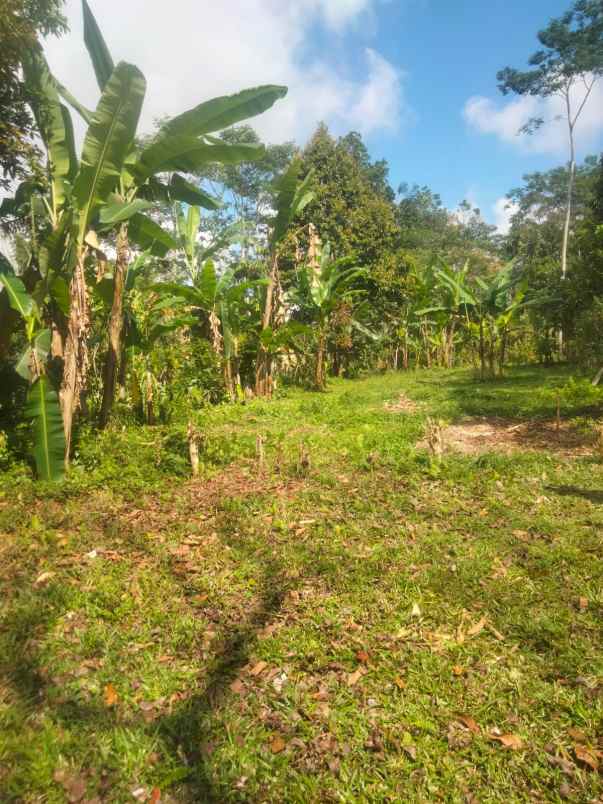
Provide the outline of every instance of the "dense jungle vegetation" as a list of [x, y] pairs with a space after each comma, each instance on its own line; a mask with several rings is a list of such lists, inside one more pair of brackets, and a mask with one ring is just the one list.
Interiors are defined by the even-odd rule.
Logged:
[[[582, 80], [588, 94], [603, 75], [603, 2], [582, 0], [542, 31], [528, 72], [505, 67], [497, 77], [503, 93], [566, 97], [570, 161], [546, 172], [529, 173], [507, 195], [513, 211], [509, 233], [502, 234], [466, 201], [449, 211], [433, 187], [390, 183], [388, 163], [373, 159], [359, 132], [336, 136], [322, 123], [302, 148], [293, 142], [263, 145], [250, 121], [283, 100], [288, 88], [269, 84], [208, 100], [141, 130], [146, 78], [134, 64], [115, 60], [86, 0], [82, 57], [92, 61], [99, 97], [75, 98], [47, 66], [42, 41], [67, 29], [60, 0], [4, 0], [0, 33], [0, 163], [2, 170], [0, 284], [0, 802], [240, 801], [261, 802], [603, 801], [601, 587], [603, 409], [603, 154], [576, 163], [573, 138], [583, 107], [571, 108], [572, 86]], [[74, 134], [74, 114], [86, 124], [81, 144]]]

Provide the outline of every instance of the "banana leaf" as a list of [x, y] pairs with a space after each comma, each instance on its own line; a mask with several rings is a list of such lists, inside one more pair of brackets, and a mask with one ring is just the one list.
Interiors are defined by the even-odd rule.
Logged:
[[38, 477], [43, 480], [56, 481], [62, 479], [64, 472], [64, 463], [65, 443], [62, 417], [57, 393], [52, 387], [47, 377], [42, 375], [31, 387], [28, 394], [25, 415], [33, 421], [34, 444], [33, 453]]
[[82, 0], [84, 28], [84, 41], [92, 62], [94, 70], [100, 90], [103, 91], [114, 69], [114, 64], [108, 48], [93, 14], [88, 4], [87, 0]]
[[146, 80], [138, 68], [121, 61], [114, 70], [105, 87], [85, 137], [80, 168], [74, 183], [74, 195], [80, 211], [78, 242], [83, 243], [90, 220], [100, 205], [105, 203], [118, 184], [125, 159], [129, 153], [136, 131], [146, 89]]
[[196, 136], [222, 130], [244, 120], [262, 113], [268, 109], [279, 99], [284, 97], [287, 93], [287, 87], [275, 85], [265, 85], [254, 88], [247, 89], [233, 95], [219, 97], [200, 104], [192, 109], [169, 120], [161, 127], [159, 137], [178, 135]]

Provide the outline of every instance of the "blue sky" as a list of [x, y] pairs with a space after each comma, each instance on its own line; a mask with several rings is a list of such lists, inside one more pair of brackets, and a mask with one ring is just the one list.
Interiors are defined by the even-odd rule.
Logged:
[[[170, 4], [138, 0], [89, 0], [115, 60], [125, 59], [143, 69], [148, 85], [141, 127], [150, 132], [157, 117], [178, 113], [206, 99], [263, 83], [287, 84], [290, 93], [272, 110], [251, 122], [268, 143], [294, 139], [302, 146], [322, 119], [337, 134], [360, 130], [374, 158], [387, 158], [394, 188], [401, 182], [426, 184], [439, 194], [450, 209], [467, 197], [491, 223], [504, 220], [504, 195], [520, 182], [524, 173], [548, 168], [566, 161], [566, 137], [562, 124], [553, 122], [532, 138], [515, 136], [525, 119], [538, 113], [553, 119], [558, 111], [554, 104], [540, 104], [537, 100], [505, 98], [496, 90], [496, 71], [507, 65], [522, 66], [537, 46], [536, 31], [568, 8], [571, 0], [219, 0], [171, 0]], [[81, 0], [65, 0], [71, 33], [59, 40], [47, 40], [46, 49], [53, 72], [87, 105], [94, 106], [99, 94], [82, 40]], [[587, 106], [578, 133], [579, 156], [603, 150], [603, 80]]]
[[[429, 0], [384, 3], [376, 8], [375, 48], [389, 61], [407, 73], [404, 83], [406, 99], [416, 116], [396, 135], [374, 132], [369, 139], [372, 154], [389, 160], [393, 185], [403, 181], [423, 183], [440, 192], [446, 205], [453, 208], [467, 194], [482, 209], [485, 217], [493, 221], [493, 206], [508, 190], [519, 184], [524, 173], [548, 168], [566, 160], [564, 154], [557, 151], [546, 153], [525, 152], [512, 142], [502, 142], [496, 135], [478, 132], [464, 118], [462, 109], [470, 96], [483, 96], [503, 105], [507, 102], [496, 88], [496, 71], [506, 65], [522, 67], [537, 47], [536, 33], [550, 18], [562, 14], [568, 7], [568, 0]], [[603, 120], [581, 151], [603, 150]], [[358, 45], [364, 37], [359, 30], [354, 36]]]

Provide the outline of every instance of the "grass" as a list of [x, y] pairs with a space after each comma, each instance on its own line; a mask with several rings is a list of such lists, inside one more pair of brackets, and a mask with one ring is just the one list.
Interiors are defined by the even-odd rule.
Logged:
[[[72, 478], [62, 487], [34, 486], [24, 471], [7, 472], [0, 493], [0, 571], [3, 594], [0, 630], [0, 800], [10, 802], [129, 801], [222, 802], [445, 802], [601, 801], [603, 666], [601, 649], [603, 468], [597, 456], [575, 458], [555, 451], [445, 455], [439, 466], [417, 447], [428, 414], [452, 422], [473, 415], [526, 419], [554, 416], [556, 392], [568, 380], [564, 370], [517, 369], [504, 381], [477, 385], [467, 372], [421, 372], [333, 382], [327, 395], [288, 390], [280, 400], [214, 408], [204, 414], [204, 479], [187, 479], [183, 430], [164, 428], [84, 434]], [[563, 414], [587, 430], [597, 406], [575, 394], [564, 401]], [[388, 412], [383, 406], [403, 393], [418, 404], [414, 413]], [[266, 466], [256, 465], [256, 436], [266, 437]]]

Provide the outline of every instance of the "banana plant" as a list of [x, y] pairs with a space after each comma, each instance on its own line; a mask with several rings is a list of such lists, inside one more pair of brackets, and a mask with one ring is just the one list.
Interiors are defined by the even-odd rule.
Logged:
[[256, 328], [254, 291], [259, 287], [266, 284], [266, 280], [238, 281], [236, 269], [228, 268], [219, 274], [212, 259], [207, 259], [200, 268], [195, 268], [191, 285], [182, 285], [174, 283], [164, 283], [153, 288], [163, 296], [179, 298], [199, 317], [204, 326], [215, 353], [222, 363], [224, 383], [228, 396], [234, 401], [240, 388], [240, 380], [238, 374], [238, 349], [240, 340], [245, 331]]
[[[349, 302], [362, 291], [353, 288], [355, 281], [367, 272], [363, 269], [351, 266], [348, 258], [333, 259], [330, 244], [319, 250], [317, 266], [304, 266], [299, 273], [299, 283], [292, 296], [294, 302], [304, 319], [314, 325], [316, 334], [316, 346], [314, 383], [317, 390], [326, 390], [326, 363], [328, 339], [331, 333], [334, 315], [343, 302]], [[355, 325], [365, 331], [363, 325], [351, 316], [351, 326]]]
[[16, 372], [29, 383], [25, 415], [32, 421], [34, 441], [33, 453], [38, 477], [43, 480], [52, 481], [60, 480], [63, 476], [65, 447], [62, 417], [57, 393], [46, 373], [46, 366], [51, 344], [51, 331], [44, 327], [40, 310], [35, 300], [27, 291], [21, 279], [15, 275], [9, 262], [0, 255], [0, 288], [4, 288], [0, 296], [5, 294], [11, 309], [17, 313], [24, 322], [27, 346], [15, 367]]
[[467, 260], [461, 269], [455, 269], [442, 262], [440, 267], [427, 273], [425, 279], [429, 293], [436, 297], [435, 303], [416, 312], [417, 316], [435, 315], [435, 324], [437, 332], [438, 350], [441, 355], [443, 364], [448, 368], [452, 367], [454, 359], [455, 338], [459, 325], [469, 322], [469, 311], [476, 305], [476, 300], [470, 286], [468, 277], [469, 263]]
[[[274, 336], [275, 314], [279, 304], [278, 291], [280, 287], [279, 266], [279, 248], [293, 221], [314, 198], [315, 193], [309, 189], [313, 178], [312, 170], [300, 181], [302, 161], [298, 158], [293, 160], [286, 172], [282, 175], [277, 183], [276, 212], [269, 238], [269, 256], [270, 264], [264, 300], [259, 346], [256, 361], [256, 372], [255, 391], [258, 396], [271, 396], [273, 384], [272, 376], [273, 356], [265, 344]], [[263, 332], [267, 336], [270, 331], [270, 338], [261, 336]]]
[[[114, 62], [86, 0], [83, 0], [84, 38], [102, 94], [94, 112], [83, 106], [51, 75], [40, 48], [33, 47], [23, 58], [23, 66], [36, 122], [47, 151], [50, 193], [46, 205], [51, 230], [41, 245], [40, 264], [45, 270], [60, 271], [69, 285], [69, 313], [63, 331], [63, 377], [60, 394], [68, 459], [73, 421], [86, 385], [88, 364], [87, 338], [90, 326], [90, 309], [85, 274], [86, 263], [92, 256], [101, 259], [97, 232], [117, 230], [117, 255], [113, 274], [114, 290], [109, 329], [109, 349], [106, 370], [102, 419], [106, 420], [112, 404], [123, 329], [123, 292], [130, 240], [141, 248], [164, 254], [175, 246], [172, 237], [144, 213], [155, 203], [175, 199], [215, 208], [217, 202], [182, 176], [214, 161], [232, 163], [260, 157], [263, 149], [256, 145], [227, 145], [210, 134], [266, 110], [286, 94], [286, 87], [268, 85], [205, 102], [165, 122], [149, 144], [138, 148], [135, 137], [146, 88], [145, 78], [134, 65]], [[71, 116], [61, 97], [81, 115], [88, 126], [79, 163], [76, 157]], [[167, 183], [158, 176], [172, 174]]]

